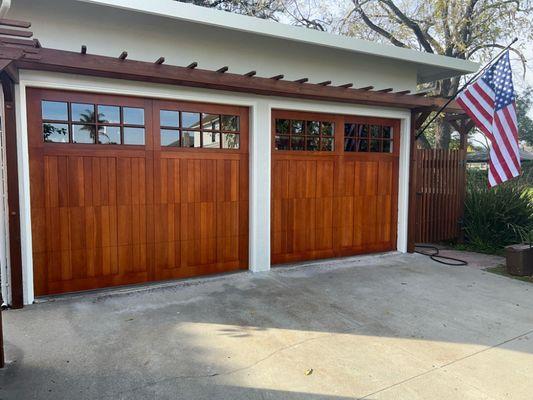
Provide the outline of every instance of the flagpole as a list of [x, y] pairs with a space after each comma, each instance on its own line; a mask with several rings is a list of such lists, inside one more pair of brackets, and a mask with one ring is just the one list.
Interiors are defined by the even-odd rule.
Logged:
[[514, 38], [513, 41], [504, 48], [494, 57], [479, 71], [470, 78], [461, 88], [457, 90], [455, 94], [447, 100], [447, 101], [424, 126], [415, 137], [415, 142], [436, 119], [443, 110], [456, 98], [458, 94], [473, 82], [479, 76], [484, 72], [496, 61], [500, 58], [503, 53], [509, 49], [512, 45], [518, 41], [518, 38]]

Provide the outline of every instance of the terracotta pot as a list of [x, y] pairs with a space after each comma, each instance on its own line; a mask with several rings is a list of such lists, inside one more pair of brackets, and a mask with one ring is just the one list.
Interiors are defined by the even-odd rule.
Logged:
[[512, 275], [521, 276], [529, 276], [533, 275], [533, 247], [528, 244], [514, 244], [506, 247], [506, 268], [508, 273]]

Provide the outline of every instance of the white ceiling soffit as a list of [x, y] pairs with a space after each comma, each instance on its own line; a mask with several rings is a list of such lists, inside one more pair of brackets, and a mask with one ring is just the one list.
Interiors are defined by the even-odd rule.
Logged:
[[428, 82], [449, 77], [476, 72], [480, 64], [469, 61], [448, 57], [357, 39], [284, 24], [212, 9], [197, 6], [172, 0], [77, 0], [84, 2], [113, 7], [136, 12], [140, 12], [168, 18], [202, 24], [286, 40], [296, 41], [312, 45], [333, 48], [362, 54], [366, 54], [404, 61], [418, 65], [418, 83]]

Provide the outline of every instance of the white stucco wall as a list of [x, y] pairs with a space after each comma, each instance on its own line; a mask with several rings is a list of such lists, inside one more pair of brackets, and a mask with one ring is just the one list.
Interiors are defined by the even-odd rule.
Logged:
[[270, 269], [270, 205], [271, 159], [271, 109], [282, 109], [394, 118], [401, 120], [400, 159], [398, 215], [398, 234], [397, 249], [402, 252], [407, 252], [407, 224], [409, 160], [409, 141], [410, 111], [405, 110], [325, 102], [319, 102], [250, 95], [218, 91], [163, 85], [62, 74], [31, 71], [20, 71], [20, 83], [17, 87], [18, 130], [21, 225], [23, 263], [24, 295], [25, 305], [34, 301], [33, 282], [29, 168], [27, 133], [26, 87], [39, 87], [169, 99], [174, 99], [246, 106], [250, 108], [250, 225], [249, 262], [251, 271], [258, 272]]
[[152, 62], [164, 55], [167, 64], [185, 66], [194, 61], [199, 62], [199, 68], [214, 70], [227, 65], [231, 72], [240, 73], [256, 70], [259, 76], [268, 77], [284, 73], [286, 79], [293, 80], [306, 77], [313, 83], [331, 80], [338, 85], [352, 82], [358, 87], [373, 85], [378, 89], [391, 87], [397, 90], [416, 90], [417, 66], [411, 63], [367, 55], [264, 36], [250, 34], [228, 29], [166, 18], [71, 0], [15, 0], [8, 14], [9, 18], [31, 21], [33, 34], [46, 47], [75, 51], [79, 51], [83, 44], [87, 45], [89, 53], [117, 57], [124, 50], [128, 51], [130, 59]]

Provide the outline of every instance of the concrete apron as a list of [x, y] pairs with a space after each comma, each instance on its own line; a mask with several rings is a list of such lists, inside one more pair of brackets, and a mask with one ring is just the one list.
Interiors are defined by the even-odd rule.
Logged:
[[9, 366], [0, 373], [0, 399], [7, 399], [349, 399], [530, 399], [533, 391], [533, 285], [467, 267], [448, 267], [433, 262], [421, 255], [388, 254], [383, 256], [331, 261], [302, 266], [275, 269], [265, 274], [242, 273], [212, 278], [192, 280], [175, 285], [118, 293], [100, 293], [29, 306], [24, 309], [4, 312], [6, 349]]

